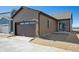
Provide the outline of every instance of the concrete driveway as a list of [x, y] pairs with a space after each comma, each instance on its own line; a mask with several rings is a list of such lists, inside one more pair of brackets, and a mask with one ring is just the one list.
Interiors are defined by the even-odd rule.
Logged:
[[12, 37], [7, 37], [9, 38], [4, 37], [0, 37], [0, 52], [50, 52], [61, 51], [65, 51], [65, 50], [57, 48], [53, 48], [55, 47], [51, 48], [46, 46], [39, 45], [29, 42], [32, 38], [20, 36], [14, 36]]

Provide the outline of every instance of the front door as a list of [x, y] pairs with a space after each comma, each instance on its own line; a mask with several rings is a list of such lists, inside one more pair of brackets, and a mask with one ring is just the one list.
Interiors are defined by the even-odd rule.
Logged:
[[58, 31], [60, 32], [65, 31], [65, 21], [59, 21], [58, 24]]

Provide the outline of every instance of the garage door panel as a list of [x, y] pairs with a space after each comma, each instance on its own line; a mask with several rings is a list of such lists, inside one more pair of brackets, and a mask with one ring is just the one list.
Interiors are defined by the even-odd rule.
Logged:
[[35, 34], [35, 24], [26, 24], [24, 25], [23, 26], [23, 30], [24, 28], [23, 32], [25, 36], [34, 36]]
[[18, 23], [17, 25], [16, 23], [16, 35], [25, 36], [29, 36], [30, 37], [35, 36], [36, 31], [35, 28], [36, 30], [36, 25], [34, 24], [22, 24]]

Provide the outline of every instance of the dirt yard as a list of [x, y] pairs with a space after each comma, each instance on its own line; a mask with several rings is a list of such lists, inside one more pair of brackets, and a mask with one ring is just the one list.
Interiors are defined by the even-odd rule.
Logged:
[[[59, 48], [72, 51], [79, 51], [79, 44], [68, 42], [63, 41], [59, 41], [49, 40], [41, 38], [37, 38], [31, 42], [33, 43], [46, 46]], [[79, 40], [79, 34], [76, 34], [76, 35], [78, 38]]]

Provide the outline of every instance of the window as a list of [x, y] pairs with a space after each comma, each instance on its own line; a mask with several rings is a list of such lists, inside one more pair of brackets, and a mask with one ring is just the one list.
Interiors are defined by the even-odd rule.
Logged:
[[36, 22], [34, 21], [24, 21], [26, 22], [21, 22], [20, 25], [29, 24], [36, 24]]
[[47, 28], [49, 28], [49, 24], [50, 24], [48, 19], [47, 22]]

